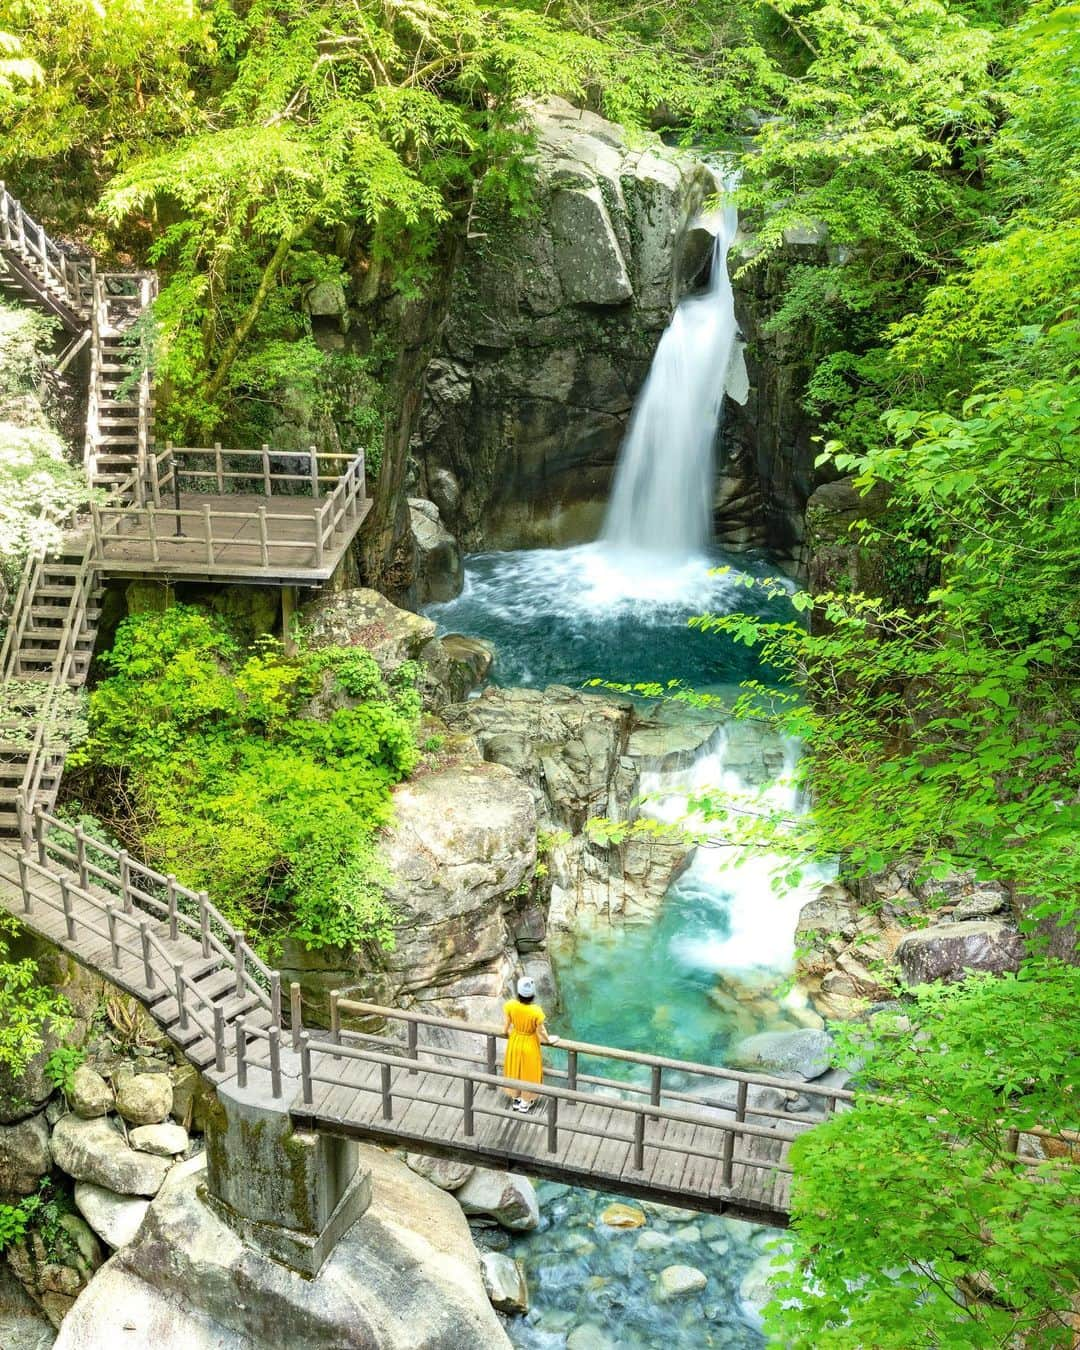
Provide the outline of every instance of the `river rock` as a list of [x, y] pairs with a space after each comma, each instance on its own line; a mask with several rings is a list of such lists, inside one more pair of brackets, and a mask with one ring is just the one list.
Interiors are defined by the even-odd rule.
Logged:
[[601, 1222], [608, 1226], [613, 1228], [634, 1229], [643, 1227], [647, 1222], [645, 1213], [639, 1207], [616, 1202], [607, 1206], [600, 1215]]
[[116, 1107], [119, 1114], [129, 1123], [137, 1126], [155, 1124], [166, 1121], [172, 1109], [172, 1083], [167, 1074], [155, 1073], [140, 1073], [119, 1079], [116, 1092]]
[[826, 1032], [812, 1029], [801, 1029], [794, 1031], [760, 1033], [738, 1042], [729, 1053], [728, 1060], [731, 1066], [743, 1069], [763, 1069], [778, 1075], [793, 1075], [806, 1080], [817, 1078], [830, 1067], [833, 1040]]
[[535, 1229], [539, 1223], [539, 1206], [534, 1188], [528, 1179], [514, 1174], [487, 1169], [477, 1168], [464, 1186], [455, 1192], [455, 1197], [465, 1214], [490, 1218], [511, 1231], [525, 1231]]
[[617, 1343], [600, 1327], [593, 1323], [583, 1323], [572, 1329], [566, 1341], [567, 1350], [615, 1350]]
[[483, 1251], [479, 1254], [484, 1285], [493, 1306], [498, 1311], [511, 1314], [525, 1314], [529, 1306], [527, 1283], [521, 1263], [500, 1252]]
[[34, 1056], [20, 1073], [13, 1073], [7, 1064], [0, 1063], [0, 1125], [14, 1124], [35, 1114], [43, 1108], [55, 1091], [55, 1086], [45, 1070], [45, 1064], [53, 1044]]
[[78, 1181], [74, 1189], [74, 1201], [80, 1213], [99, 1238], [111, 1248], [116, 1249], [125, 1246], [134, 1239], [151, 1203], [148, 1199], [119, 1195], [113, 1191], [85, 1181]]
[[189, 1146], [189, 1137], [187, 1131], [181, 1126], [169, 1120], [161, 1123], [138, 1126], [129, 1132], [129, 1142], [136, 1150], [167, 1158], [184, 1153]]
[[454, 1192], [467, 1182], [475, 1170], [474, 1165], [447, 1159], [436, 1158], [421, 1154], [411, 1153], [406, 1155], [406, 1163], [415, 1173], [445, 1191]]
[[88, 1181], [123, 1195], [153, 1196], [157, 1193], [169, 1169], [169, 1161], [131, 1148], [107, 1119], [84, 1120], [69, 1114], [56, 1124], [51, 1141], [53, 1156], [58, 1167], [76, 1180]]
[[31, 1195], [36, 1189], [40, 1178], [49, 1172], [52, 1164], [49, 1142], [49, 1128], [44, 1116], [39, 1114], [15, 1124], [0, 1126], [0, 1198]]
[[303, 1346], [308, 1350], [456, 1350], [468, 1347], [509, 1350], [508, 1341], [487, 1298], [466, 1222], [451, 1198], [424, 1182], [396, 1159], [378, 1149], [363, 1148], [362, 1166], [373, 1173], [374, 1199], [366, 1214], [339, 1240], [316, 1280], [307, 1280], [247, 1246], [201, 1202], [197, 1191], [204, 1175], [200, 1167], [182, 1164], [155, 1199], [135, 1240], [114, 1255], [64, 1321], [55, 1350], [101, 1350], [102, 1345], [152, 1347], [156, 1350], [250, 1350], [254, 1346]]
[[417, 605], [448, 601], [461, 592], [464, 575], [464, 566], [461, 551], [453, 535], [443, 526], [438, 508], [432, 500], [409, 498], [408, 503], [410, 522], [415, 553], [414, 576]]
[[905, 982], [910, 986], [939, 981], [950, 983], [961, 981], [969, 971], [998, 974], [1018, 970], [1024, 954], [1024, 944], [1015, 928], [1001, 920], [986, 919], [937, 925], [906, 935], [896, 950], [896, 959]]
[[705, 1274], [697, 1268], [686, 1265], [673, 1265], [662, 1269], [658, 1282], [657, 1297], [662, 1301], [667, 1301], [701, 1291], [707, 1286], [708, 1280]]
[[483, 639], [457, 634], [446, 634], [440, 639], [441, 645], [449, 666], [448, 685], [451, 699], [458, 702], [485, 682], [492, 668], [495, 657], [495, 648]]
[[112, 1110], [115, 1102], [115, 1096], [111, 1087], [98, 1072], [87, 1064], [82, 1064], [74, 1071], [69, 1097], [71, 1108], [79, 1116], [85, 1119], [90, 1119], [106, 1115]]

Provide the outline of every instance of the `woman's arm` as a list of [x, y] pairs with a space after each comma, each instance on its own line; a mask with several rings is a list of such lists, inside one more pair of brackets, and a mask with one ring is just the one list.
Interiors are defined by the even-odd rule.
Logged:
[[509, 1036], [513, 1029], [512, 1021], [509, 1015], [506, 1014], [503, 1031], [504, 1036]]
[[547, 1030], [544, 1024], [540, 1023], [538, 1027], [538, 1036], [542, 1043], [547, 1044], [554, 1045], [558, 1044], [560, 1038], [556, 1035], [550, 1035]]

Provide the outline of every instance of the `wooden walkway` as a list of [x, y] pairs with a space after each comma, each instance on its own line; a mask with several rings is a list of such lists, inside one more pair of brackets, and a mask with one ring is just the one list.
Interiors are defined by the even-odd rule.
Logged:
[[80, 829], [37, 809], [20, 812], [20, 840], [0, 843], [0, 905], [34, 931], [140, 1000], [165, 1032], [213, 1083], [246, 1086], [258, 1074], [297, 1128], [364, 1140], [779, 1226], [786, 1225], [790, 1179], [787, 1152], [793, 1139], [853, 1096], [841, 1090], [570, 1041], [545, 1051], [549, 1068], [537, 1113], [524, 1118], [509, 1111], [503, 1090], [516, 1085], [500, 1076], [502, 1030], [332, 998], [329, 1030], [304, 1029], [297, 984], [283, 1009], [280, 975], [266, 966], [202, 893], [196, 893], [83, 834]]

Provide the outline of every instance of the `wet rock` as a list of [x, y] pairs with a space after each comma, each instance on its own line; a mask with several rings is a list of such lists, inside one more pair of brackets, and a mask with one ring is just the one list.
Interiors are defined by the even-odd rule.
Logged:
[[511, 1314], [525, 1314], [529, 1307], [528, 1289], [521, 1263], [499, 1252], [485, 1251], [480, 1253], [480, 1263], [485, 1288], [493, 1307], [498, 1311]]
[[155, 1073], [140, 1073], [119, 1079], [116, 1091], [116, 1110], [127, 1122], [134, 1125], [160, 1124], [169, 1117], [173, 1103], [172, 1083], [167, 1074]]
[[804, 1029], [790, 1032], [763, 1032], [736, 1043], [728, 1057], [728, 1061], [733, 1067], [745, 1069], [762, 1068], [778, 1075], [794, 1075], [805, 1080], [811, 1080], [826, 1072], [830, 1065], [832, 1050], [832, 1039], [825, 1031]]
[[459, 702], [486, 680], [492, 668], [495, 657], [494, 647], [483, 639], [456, 634], [446, 634], [439, 640], [449, 665], [448, 686], [450, 698]]
[[80, 1213], [99, 1238], [113, 1249], [123, 1247], [133, 1240], [148, 1210], [150, 1200], [119, 1195], [103, 1187], [79, 1180], [74, 1187], [74, 1201]]
[[650, 1230], [646, 1230], [640, 1234], [635, 1244], [638, 1251], [649, 1252], [662, 1249], [671, 1246], [675, 1240], [671, 1234]]
[[152, 1196], [157, 1193], [169, 1169], [169, 1163], [164, 1159], [132, 1149], [107, 1119], [101, 1118], [87, 1121], [70, 1114], [59, 1121], [52, 1134], [51, 1145], [56, 1166], [77, 1180], [91, 1182], [120, 1194]]
[[40, 1309], [4, 1262], [0, 1261], [0, 1345], [6, 1350], [49, 1350], [54, 1341], [54, 1331]]
[[526, 1178], [509, 1173], [477, 1168], [464, 1186], [455, 1192], [455, 1198], [466, 1215], [482, 1215], [492, 1219], [503, 1227], [513, 1231], [525, 1231], [535, 1229], [539, 1223], [539, 1208], [534, 1188]]
[[566, 1341], [567, 1350], [615, 1350], [617, 1343], [600, 1327], [593, 1323], [584, 1323], [572, 1329]]
[[31, 1195], [36, 1189], [40, 1178], [49, 1172], [53, 1163], [49, 1145], [49, 1129], [44, 1115], [37, 1115], [15, 1124], [0, 1126], [0, 1198]]
[[632, 1229], [644, 1227], [647, 1222], [646, 1215], [641, 1209], [631, 1205], [616, 1202], [609, 1205], [603, 1210], [600, 1216], [601, 1222], [609, 1227], [616, 1228]]
[[307, 1280], [248, 1247], [203, 1205], [197, 1192], [204, 1175], [201, 1168], [182, 1163], [152, 1205], [135, 1241], [115, 1255], [65, 1319], [55, 1350], [101, 1350], [102, 1346], [152, 1347], [156, 1350], [250, 1350], [254, 1346], [299, 1346], [340, 1350], [414, 1350], [418, 1347], [482, 1347], [486, 1350], [508, 1350], [509, 1344], [488, 1301], [466, 1223], [452, 1199], [427, 1184], [397, 1160], [377, 1149], [363, 1149], [362, 1165], [374, 1175], [374, 1201], [364, 1217], [339, 1240], [316, 1281]]
[[673, 1265], [662, 1269], [658, 1282], [657, 1296], [662, 1302], [696, 1293], [706, 1288], [708, 1280], [705, 1274], [697, 1268], [686, 1265]]
[[167, 1158], [184, 1153], [188, 1147], [190, 1140], [187, 1132], [181, 1125], [167, 1121], [161, 1123], [138, 1126], [129, 1132], [129, 1141], [132, 1147], [140, 1151]]
[[406, 1155], [405, 1161], [411, 1170], [442, 1190], [452, 1192], [458, 1190], [472, 1175], [475, 1169], [473, 1164], [458, 1162], [453, 1160], [436, 1158], [420, 1154], [411, 1153]]
[[938, 925], [907, 935], [896, 949], [896, 959], [905, 982], [910, 986], [939, 981], [950, 983], [962, 980], [968, 972], [985, 972], [998, 974], [1018, 970], [1024, 954], [1024, 944], [1015, 928], [999, 920], [986, 919]]
[[112, 1088], [98, 1072], [88, 1065], [82, 1064], [74, 1071], [69, 1097], [71, 1109], [85, 1120], [107, 1115], [114, 1105], [115, 1097]]
[[461, 551], [453, 535], [443, 526], [438, 508], [434, 502], [411, 497], [408, 501], [410, 524], [415, 552], [414, 575], [417, 605], [448, 601], [460, 593], [464, 576], [464, 566]]

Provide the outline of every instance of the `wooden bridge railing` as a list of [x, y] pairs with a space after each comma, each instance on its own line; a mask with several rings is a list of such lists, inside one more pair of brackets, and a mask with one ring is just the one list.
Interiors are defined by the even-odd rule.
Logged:
[[[248, 943], [244, 933], [232, 926], [210, 901], [206, 891], [197, 892], [132, 858], [128, 852], [88, 836], [80, 826], [59, 818], [36, 806], [31, 809], [20, 809], [20, 870], [27, 878], [34, 873], [60, 882], [62, 890], [79, 901], [78, 910], [71, 908], [70, 923], [81, 924], [99, 936], [111, 937], [112, 920], [136, 927], [146, 922], [151, 952], [165, 958], [166, 968], [154, 965], [153, 955], [146, 957], [155, 976], [145, 981], [152, 988], [156, 979], [166, 983], [175, 977], [172, 958], [162, 947], [162, 930], [173, 943], [183, 936], [197, 943], [204, 960], [216, 956], [235, 972], [234, 994], [250, 993], [272, 1014], [275, 1025], [281, 1026], [280, 975], [265, 964]], [[23, 885], [24, 905], [31, 906], [32, 898]], [[183, 994], [176, 994], [182, 1006]]]
[[148, 496], [156, 506], [168, 505], [177, 486], [182, 490], [221, 495], [241, 492], [265, 496], [306, 496], [316, 500], [325, 495], [325, 485], [336, 485], [342, 475], [342, 467], [353, 463], [357, 455], [340, 452], [319, 452], [314, 445], [303, 451], [273, 450], [266, 444], [255, 450], [228, 448], [217, 442], [213, 447], [181, 447], [169, 443], [149, 461]]
[[[460, 1081], [463, 1135], [473, 1137], [476, 1115], [505, 1113], [477, 1100], [477, 1087], [534, 1091], [547, 1104], [544, 1116], [522, 1118], [545, 1131], [547, 1152], [556, 1153], [560, 1145], [559, 1103], [604, 1107], [622, 1117], [626, 1133], [605, 1129], [603, 1137], [630, 1144], [636, 1169], [644, 1167], [645, 1147], [692, 1157], [717, 1158], [716, 1147], [699, 1148], [663, 1129], [668, 1125], [705, 1127], [716, 1133], [725, 1184], [730, 1185], [735, 1165], [780, 1172], [790, 1171], [785, 1161], [745, 1151], [748, 1140], [786, 1144], [854, 1096], [834, 1086], [807, 1084], [565, 1039], [544, 1051], [550, 1062], [542, 1085], [524, 1083], [504, 1077], [497, 1066], [502, 1029], [348, 1000], [332, 993], [330, 1036], [300, 1030], [298, 1018], [293, 1019], [294, 1047], [300, 1050], [304, 1103], [313, 1103], [315, 1083], [332, 1084], [342, 1081], [342, 1061], [358, 1060], [380, 1066], [378, 1091], [384, 1120], [393, 1121], [395, 1105], [417, 1102], [446, 1105], [446, 1101], [411, 1089], [407, 1081], [422, 1072]], [[750, 1087], [767, 1087], [816, 1098], [821, 1104], [819, 1115], [787, 1110], [763, 1098], [750, 1099]], [[419, 1033], [425, 1028], [477, 1037], [485, 1046], [481, 1056], [440, 1043], [422, 1044]], [[608, 1061], [647, 1072], [645, 1083], [584, 1072], [582, 1060]], [[389, 1023], [404, 1034], [404, 1045], [390, 1037], [342, 1027], [342, 1013]], [[694, 1079], [733, 1085], [732, 1101], [689, 1090]], [[589, 1134], [591, 1128], [575, 1120], [574, 1133]], [[665, 1074], [678, 1085], [665, 1085]]]

